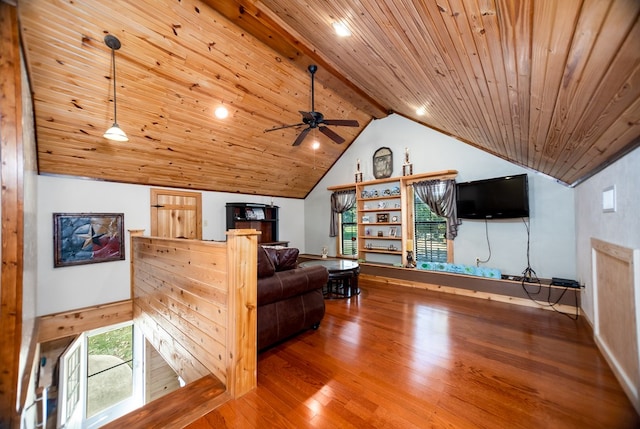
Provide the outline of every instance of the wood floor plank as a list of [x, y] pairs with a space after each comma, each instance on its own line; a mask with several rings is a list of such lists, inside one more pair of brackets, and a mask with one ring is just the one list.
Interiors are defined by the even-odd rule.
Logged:
[[243, 397], [227, 403], [187, 426], [192, 429], [227, 428], [543, 428], [639, 428], [640, 419], [593, 341], [591, 329], [583, 319], [575, 321], [554, 312], [430, 291], [362, 281], [360, 295], [347, 300], [326, 300], [326, 314], [319, 330], [305, 332], [260, 354], [258, 358], [258, 388]]

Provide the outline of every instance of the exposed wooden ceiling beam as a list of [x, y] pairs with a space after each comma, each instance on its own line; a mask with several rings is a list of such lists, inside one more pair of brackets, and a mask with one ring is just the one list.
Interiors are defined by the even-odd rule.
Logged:
[[377, 119], [387, 116], [391, 112], [381, 102], [377, 101], [338, 72], [331, 62], [302, 40], [302, 36], [294, 34], [293, 30], [285, 28], [275, 15], [266, 8], [260, 6], [259, 2], [231, 0], [222, 2], [214, 0], [203, 0], [203, 2], [280, 54], [284, 58], [292, 62], [302, 69], [306, 69], [309, 64], [316, 64], [320, 68], [316, 78], [326, 86], [339, 93], [348, 101], [359, 109]]

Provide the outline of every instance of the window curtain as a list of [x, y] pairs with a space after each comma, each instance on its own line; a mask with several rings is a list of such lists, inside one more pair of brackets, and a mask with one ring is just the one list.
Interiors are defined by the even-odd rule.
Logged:
[[336, 237], [338, 234], [338, 228], [339, 214], [351, 209], [356, 204], [356, 196], [355, 189], [350, 190], [345, 190], [333, 192], [331, 196], [331, 209], [330, 232], [330, 237]]
[[457, 235], [458, 227], [462, 222], [457, 218], [456, 199], [456, 184], [454, 179], [447, 180], [427, 180], [413, 183], [414, 191], [421, 200], [437, 215], [447, 219], [447, 239], [454, 240]]

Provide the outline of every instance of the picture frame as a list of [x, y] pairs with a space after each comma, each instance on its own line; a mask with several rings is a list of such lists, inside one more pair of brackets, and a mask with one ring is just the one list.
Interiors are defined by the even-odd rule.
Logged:
[[394, 237], [394, 239], [397, 235], [397, 228], [395, 227], [390, 227], [389, 232], [389, 237]]
[[54, 268], [113, 261], [125, 260], [124, 223], [124, 213], [53, 213], [54, 243]]
[[248, 220], [255, 220], [257, 219], [257, 215], [256, 214], [252, 208], [246, 208], [245, 211], [245, 218]]
[[264, 220], [265, 218], [265, 214], [263, 208], [253, 208], [252, 211], [254, 215], [254, 219], [257, 220]]
[[393, 155], [391, 149], [387, 147], [381, 147], [374, 152], [373, 159], [373, 174], [376, 179], [386, 178], [391, 177], [393, 170]]
[[387, 213], [378, 213], [376, 219], [377, 223], [385, 223], [389, 222], [389, 214]]

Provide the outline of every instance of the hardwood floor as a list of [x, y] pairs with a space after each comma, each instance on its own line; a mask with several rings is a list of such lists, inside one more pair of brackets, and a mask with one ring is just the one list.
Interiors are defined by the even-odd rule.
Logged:
[[577, 322], [553, 312], [448, 294], [361, 281], [362, 294], [349, 300], [326, 301], [327, 312], [319, 330], [307, 332], [258, 355], [258, 388], [238, 400], [231, 401], [190, 424], [191, 429], [214, 428], [605, 428], [640, 428], [640, 420], [593, 341], [591, 329], [581, 317]]

